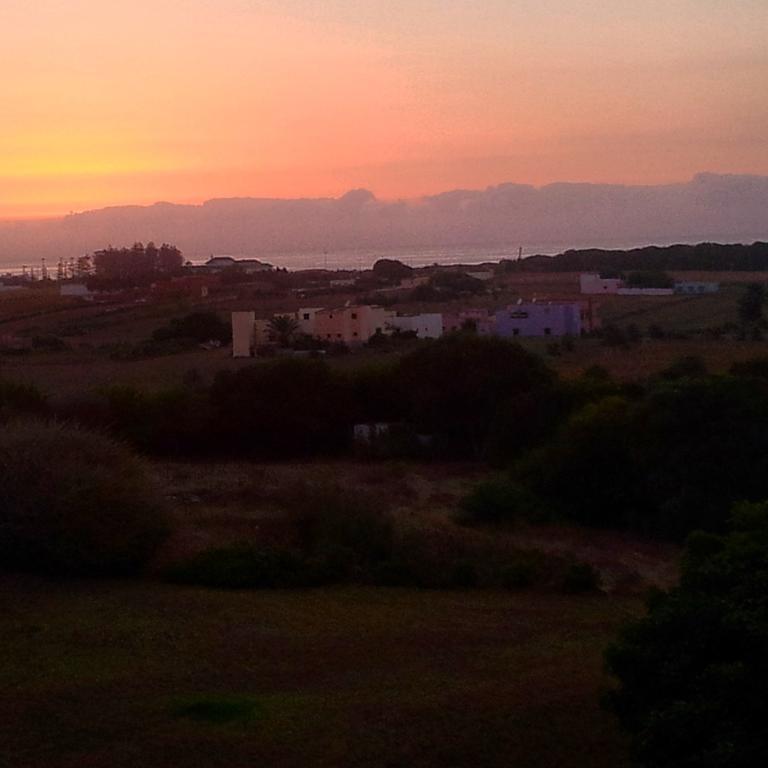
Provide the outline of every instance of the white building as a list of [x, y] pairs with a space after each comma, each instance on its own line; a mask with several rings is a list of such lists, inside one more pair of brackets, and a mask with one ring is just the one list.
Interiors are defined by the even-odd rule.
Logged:
[[203, 269], [207, 272], [215, 273], [229, 268], [236, 267], [248, 274], [270, 271], [274, 268], [272, 265], [253, 258], [240, 259], [227, 255], [214, 255], [203, 265]]
[[603, 278], [597, 273], [582, 273], [580, 276], [580, 290], [581, 294], [617, 294], [624, 286], [624, 281], [618, 278]]
[[296, 317], [300, 332], [309, 335], [314, 335], [315, 331], [315, 317], [318, 312], [322, 311], [323, 308], [319, 307], [305, 307], [297, 310]]
[[418, 338], [426, 338], [435, 339], [441, 337], [443, 333], [443, 315], [439, 313], [428, 313], [419, 315], [397, 316], [390, 317], [387, 321], [387, 326], [391, 329], [398, 329], [404, 332], [415, 332]]

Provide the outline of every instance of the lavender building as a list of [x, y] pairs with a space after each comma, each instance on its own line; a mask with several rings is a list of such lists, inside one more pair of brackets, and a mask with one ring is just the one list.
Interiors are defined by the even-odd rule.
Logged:
[[581, 315], [581, 305], [575, 302], [571, 303], [528, 302], [512, 305], [495, 313], [495, 334], [504, 337], [527, 336], [562, 336], [566, 335], [579, 336], [582, 330]]

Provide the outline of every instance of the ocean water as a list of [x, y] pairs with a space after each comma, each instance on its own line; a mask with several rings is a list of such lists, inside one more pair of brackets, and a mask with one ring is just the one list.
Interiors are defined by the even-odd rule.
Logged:
[[[498, 262], [504, 259], [516, 260], [522, 251], [523, 258], [534, 255], [555, 255], [570, 249], [600, 248], [621, 250], [652, 245], [663, 246], [674, 243], [693, 244], [704, 241], [725, 243], [732, 242], [751, 243], [766, 237], [731, 237], [683, 238], [672, 241], [665, 240], [653, 242], [644, 241], [554, 242], [482, 246], [451, 246], [351, 249], [246, 253], [221, 252], [216, 255], [227, 255], [237, 258], [257, 258], [274, 266], [292, 271], [311, 269], [346, 270], [358, 270], [369, 269], [380, 258], [396, 259], [412, 267], [459, 264], [469, 265]], [[42, 263], [28, 261], [24, 264], [15, 261], [0, 261], [0, 274], [21, 274], [23, 266], [33, 267], [39, 276]], [[50, 276], [55, 277], [56, 261], [49, 258], [46, 263]], [[193, 258], [188, 259], [195, 264], [203, 264], [208, 258]]]

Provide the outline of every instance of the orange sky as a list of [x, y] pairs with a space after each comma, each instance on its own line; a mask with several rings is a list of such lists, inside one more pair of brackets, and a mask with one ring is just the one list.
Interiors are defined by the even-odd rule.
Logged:
[[514, 181], [538, 184], [561, 180], [649, 183], [686, 180], [698, 171], [768, 174], [768, 2], [761, 0], [515, 0], [179, 0], [1, 0], [0, 13], [0, 218], [42, 216], [113, 204], [198, 201], [217, 196], [337, 195], [362, 185], [387, 198]]

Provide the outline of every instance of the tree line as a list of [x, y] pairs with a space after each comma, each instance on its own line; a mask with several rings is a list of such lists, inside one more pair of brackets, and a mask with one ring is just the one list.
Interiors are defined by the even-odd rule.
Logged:
[[701, 243], [694, 245], [651, 246], [624, 250], [594, 249], [568, 250], [555, 256], [536, 256], [521, 260], [502, 260], [501, 267], [502, 271], [604, 272], [632, 270], [675, 271], [768, 271], [768, 243], [759, 241], [751, 244], [733, 244]]

